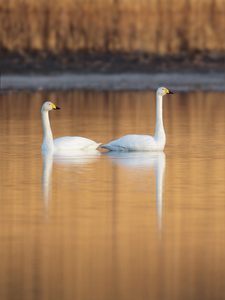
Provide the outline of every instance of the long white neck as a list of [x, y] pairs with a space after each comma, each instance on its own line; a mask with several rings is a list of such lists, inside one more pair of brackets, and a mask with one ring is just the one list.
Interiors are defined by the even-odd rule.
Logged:
[[53, 141], [53, 137], [50, 125], [49, 116], [48, 111], [42, 111], [41, 114], [42, 114], [42, 118], [43, 134], [43, 139], [42, 150], [45, 151], [53, 151], [54, 146]]
[[163, 98], [162, 96], [157, 94], [156, 97], [156, 120], [155, 133], [154, 138], [158, 141], [159, 141], [163, 144], [165, 144], [166, 140], [166, 137], [163, 122]]

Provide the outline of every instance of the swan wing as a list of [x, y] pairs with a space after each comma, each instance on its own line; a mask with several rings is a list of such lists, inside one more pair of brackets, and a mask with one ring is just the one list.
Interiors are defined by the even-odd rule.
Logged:
[[100, 144], [94, 141], [87, 138], [81, 137], [74, 137], [66, 136], [68, 137], [63, 137], [54, 139], [54, 147], [56, 151], [65, 151], [84, 150], [96, 150], [96, 149]]
[[156, 150], [157, 144], [153, 137], [148, 135], [127, 135], [112, 141], [106, 144], [101, 145], [101, 147], [107, 149], [111, 151], [152, 151]]

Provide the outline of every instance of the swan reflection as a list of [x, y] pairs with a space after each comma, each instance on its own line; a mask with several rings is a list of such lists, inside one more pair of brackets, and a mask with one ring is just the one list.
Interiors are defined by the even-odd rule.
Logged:
[[166, 157], [164, 152], [110, 152], [105, 155], [111, 158], [113, 163], [124, 167], [130, 170], [138, 169], [141, 170], [149, 170], [153, 169], [155, 174], [156, 182], [156, 204], [158, 223], [159, 229], [161, 229], [162, 225], [163, 200], [163, 186], [164, 176], [166, 165]]
[[94, 151], [77, 151], [71, 155], [54, 155], [50, 152], [43, 153], [43, 162], [42, 183], [42, 190], [43, 198], [46, 209], [48, 208], [48, 204], [50, 200], [51, 196], [51, 181], [53, 165], [54, 164], [66, 166], [77, 166], [77, 167], [86, 165], [91, 163], [95, 161], [101, 154], [96, 150], [97, 151], [92, 150]]

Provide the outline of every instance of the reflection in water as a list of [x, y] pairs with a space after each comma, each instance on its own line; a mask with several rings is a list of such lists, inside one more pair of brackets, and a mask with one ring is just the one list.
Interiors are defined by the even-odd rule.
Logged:
[[158, 222], [159, 229], [161, 229], [162, 223], [163, 201], [163, 182], [166, 164], [166, 157], [164, 152], [110, 152], [106, 154], [106, 155], [112, 158], [113, 162], [121, 166], [125, 167], [132, 172], [132, 169], [136, 168], [140, 168], [142, 170], [149, 170], [152, 168], [154, 169], [156, 180], [156, 206], [157, 210]]
[[[223, 299], [225, 292], [224, 280], [225, 274], [225, 154], [225, 125], [224, 118], [225, 106], [224, 95], [220, 93], [197, 93], [175, 94], [173, 98], [165, 100], [164, 111], [165, 125], [167, 129], [166, 164], [165, 181], [163, 185], [164, 159], [131, 153], [129, 158], [103, 155], [71, 158], [48, 158], [45, 162], [41, 155], [42, 132], [40, 116], [40, 107], [43, 99], [55, 100], [62, 109], [60, 114], [52, 114], [51, 121], [55, 137], [68, 135], [86, 136], [91, 139], [106, 142], [132, 132], [148, 134], [154, 130], [155, 111], [154, 92], [101, 92], [63, 91], [52, 92], [40, 91], [32, 93], [18, 92], [0, 94], [0, 204], [0, 256], [1, 260], [0, 277], [0, 299], [15, 300], [52, 300], [144, 300], [148, 299], [199, 300]], [[162, 194], [163, 190], [163, 230], [159, 231], [157, 225], [162, 213]], [[43, 196], [49, 209], [47, 221], [43, 216]], [[39, 178], [43, 178], [42, 188]]]
[[43, 156], [43, 163], [42, 182], [42, 186], [44, 205], [45, 203], [45, 209], [49, 208], [48, 207], [48, 204], [50, 200], [51, 180], [52, 171], [53, 159], [53, 155], [50, 153], [45, 153]]
[[100, 155], [101, 154], [97, 151], [92, 150], [90, 151], [78, 151], [74, 152], [73, 150], [73, 155], [68, 156], [60, 155], [53, 155], [51, 151], [43, 153], [43, 162], [42, 183], [43, 199], [44, 201], [45, 207], [47, 210], [51, 195], [51, 182], [52, 172], [53, 162], [61, 165], [68, 166], [80, 166], [88, 164], [92, 162], [97, 159]]

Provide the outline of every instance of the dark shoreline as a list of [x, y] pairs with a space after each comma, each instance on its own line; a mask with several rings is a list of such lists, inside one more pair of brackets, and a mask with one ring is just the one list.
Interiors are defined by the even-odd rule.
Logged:
[[177, 55], [164, 55], [166, 56], [154, 55], [140, 52], [130, 53], [114, 53], [78, 52], [76, 53], [66, 52], [56, 55], [46, 52], [27, 52], [20, 54], [1, 51], [0, 70], [1, 74], [59, 74], [63, 72], [70, 73], [87, 74], [91, 73], [108, 74], [131, 73], [157, 73], [161, 72], [165, 73], [170, 72], [198, 72], [198, 73], [211, 71], [216, 72], [224, 72], [225, 68], [225, 53], [212, 53], [195, 51], [191, 53], [184, 53]]

